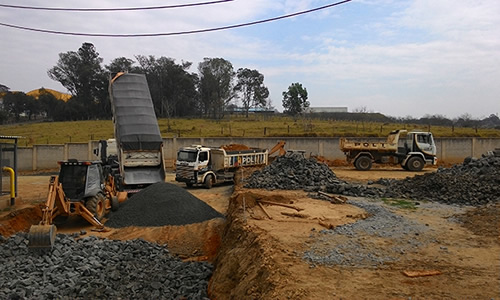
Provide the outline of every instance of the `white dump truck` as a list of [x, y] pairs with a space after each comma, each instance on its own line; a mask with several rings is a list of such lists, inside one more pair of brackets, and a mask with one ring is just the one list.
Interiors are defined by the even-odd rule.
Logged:
[[399, 164], [405, 169], [411, 171], [418, 171], [422, 170], [425, 164], [432, 165], [437, 165], [436, 146], [431, 132], [419, 132], [415, 131], [409, 132], [405, 130], [395, 130], [390, 133], [386, 142], [353, 141], [342, 138], [340, 140], [340, 148], [344, 153], [348, 162], [353, 162], [356, 169], [365, 171], [371, 169], [372, 163]]
[[227, 150], [222, 147], [208, 147], [200, 145], [193, 145], [188, 147], [183, 147], [178, 150], [176, 164], [176, 181], [185, 183], [189, 187], [200, 184], [204, 185], [207, 188], [211, 188], [215, 183], [229, 182], [233, 182], [235, 173], [239, 167], [248, 166], [252, 166], [267, 165], [269, 157], [268, 149], [251, 148], [240, 150]]

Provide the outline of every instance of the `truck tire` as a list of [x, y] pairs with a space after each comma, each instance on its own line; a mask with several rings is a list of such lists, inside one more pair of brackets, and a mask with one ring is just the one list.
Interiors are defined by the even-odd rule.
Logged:
[[354, 164], [357, 170], [366, 171], [370, 170], [372, 166], [372, 161], [370, 157], [366, 156], [361, 156], [357, 158]]
[[213, 175], [208, 175], [205, 177], [204, 184], [205, 188], [210, 189], [212, 187], [213, 183]]
[[422, 158], [417, 156], [412, 156], [414, 157], [409, 158], [406, 164], [407, 168], [411, 171], [421, 171], [423, 168], [425, 163], [424, 162]]
[[100, 193], [99, 193], [95, 196], [91, 197], [87, 200], [85, 205], [88, 210], [94, 215], [94, 217], [100, 221], [104, 216], [105, 214], [105, 202], [104, 204], [105, 199], [104, 195]]

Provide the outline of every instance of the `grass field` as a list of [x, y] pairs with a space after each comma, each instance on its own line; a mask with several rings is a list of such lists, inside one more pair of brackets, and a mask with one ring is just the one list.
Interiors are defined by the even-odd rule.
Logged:
[[[409, 124], [398, 124], [307, 119], [296, 119], [285, 117], [253, 115], [248, 118], [239, 116], [217, 121], [205, 119], [158, 119], [162, 137], [278, 137], [310, 136], [333, 137], [351, 136], [384, 137], [392, 130], [399, 129], [431, 131], [437, 137], [500, 137], [500, 130], [494, 129], [483, 129], [430, 126], [421, 126]], [[108, 139], [113, 137], [113, 125], [111, 120], [100, 120], [98, 121], [47, 122], [6, 125], [0, 126], [0, 135], [19, 136], [25, 137], [19, 140], [19, 146], [31, 146], [35, 144], [61, 144], [69, 142], [86, 142], [90, 140]]]

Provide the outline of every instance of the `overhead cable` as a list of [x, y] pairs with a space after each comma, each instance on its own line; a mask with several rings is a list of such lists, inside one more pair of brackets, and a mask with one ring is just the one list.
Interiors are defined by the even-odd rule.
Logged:
[[218, 1], [200, 2], [183, 4], [171, 5], [158, 6], [142, 7], [135, 7], [113, 8], [73, 8], [51, 7], [46, 7], [24, 6], [18, 5], [0, 4], [0, 7], [8, 8], [21, 9], [37, 10], [54, 11], [62, 11], [85, 12], [99, 12], [122, 11], [128, 11], [149, 10], [166, 9], [179, 8], [199, 6], [215, 4], [235, 1], [233, 0], [216, 0]]
[[4, 23], [0, 22], [0, 26], [8, 27], [22, 30], [45, 33], [51, 34], [77, 36], [98, 37], [125, 38], [142, 37], [176, 36], [181, 35], [193, 34], [211, 32], [231, 29], [243, 27], [260, 24], [297, 16], [314, 12], [349, 2], [353, 0], [346, 0], [334, 3], [333, 3], [319, 7], [294, 13], [266, 19], [244, 23], [232, 25], [211, 28], [184, 31], [174, 32], [152, 33], [124, 34], [87, 33], [58, 31], [34, 28]]

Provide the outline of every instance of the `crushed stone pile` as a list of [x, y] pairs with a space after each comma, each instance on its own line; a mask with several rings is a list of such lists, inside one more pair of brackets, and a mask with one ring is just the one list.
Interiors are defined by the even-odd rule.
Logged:
[[0, 238], [0, 299], [208, 299], [207, 291], [208, 281], [212, 273], [212, 265], [205, 262], [183, 262], [171, 255], [165, 247], [142, 240], [121, 241], [87, 237], [77, 239], [69, 235], [57, 235], [53, 250], [48, 253], [32, 253], [27, 246], [27, 234], [20, 233], [7, 239]]
[[419, 175], [401, 180], [391, 179], [381, 179], [369, 184], [377, 184], [385, 186], [381, 188], [367, 185], [359, 185], [342, 182], [331, 184], [325, 187], [327, 192], [349, 196], [376, 198], [404, 198], [408, 199], [432, 201], [447, 204], [478, 206], [487, 204], [500, 202], [500, 156], [490, 155], [484, 155], [480, 158], [466, 158], [463, 163], [454, 166], [450, 168], [439, 168], [436, 172]]
[[[308, 262], [311, 266], [322, 265], [338, 265], [364, 267], [378, 267], [386, 263], [401, 260], [407, 253], [414, 252], [419, 248], [431, 242], [435, 242], [430, 229], [426, 226], [394, 213], [385, 208], [379, 204], [361, 200], [348, 201], [349, 204], [357, 206], [369, 213], [369, 218], [352, 223], [339, 226], [328, 230], [312, 231], [309, 242], [305, 244], [305, 250], [302, 259]], [[389, 244], [380, 242], [380, 238], [390, 240]], [[427, 238], [421, 237], [429, 233]]]
[[309, 189], [314, 190], [314, 187], [319, 187], [341, 182], [325, 163], [320, 163], [314, 158], [306, 158], [301, 154], [288, 154], [284, 156], [279, 156], [270, 164], [262, 169], [254, 172], [246, 179], [245, 188], [259, 188], [271, 190], [280, 189], [286, 190]]
[[456, 165], [450, 168], [440, 168], [434, 173], [429, 173], [398, 181], [392, 180], [383, 182], [387, 187], [385, 197], [392, 197], [405, 196], [409, 198], [441, 202], [447, 204], [471, 205], [474, 206], [500, 202], [500, 157], [492, 155], [486, 155], [478, 159], [467, 157], [462, 164]]
[[224, 216], [204, 202], [191, 194], [183, 188], [170, 183], [159, 182], [148, 187], [135, 194], [126, 201], [121, 204], [119, 209], [111, 214], [105, 226], [116, 228], [131, 226], [136, 226], [151, 227], [173, 225], [185, 225], [203, 222], [215, 218], [223, 218]]

